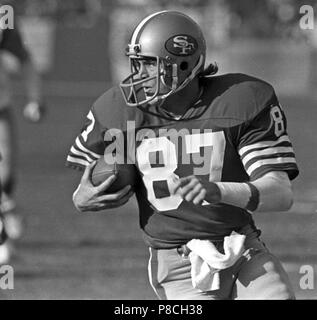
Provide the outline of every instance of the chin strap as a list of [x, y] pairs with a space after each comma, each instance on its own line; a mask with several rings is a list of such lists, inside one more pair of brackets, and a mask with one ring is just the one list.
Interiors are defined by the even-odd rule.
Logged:
[[199, 70], [203, 64], [203, 59], [204, 61], [203, 55], [200, 55], [199, 61], [193, 69], [189, 76], [183, 81], [181, 85], [177, 87], [178, 80], [177, 73], [177, 65], [175, 64], [172, 65], [172, 89], [167, 93], [163, 95], [159, 96], [158, 96], [149, 102], [149, 104], [153, 105], [160, 101], [164, 100], [169, 96], [179, 91], [189, 84], [197, 75], [199, 71]]
[[175, 91], [177, 88], [178, 79], [177, 72], [177, 64], [173, 64], [172, 67], [172, 91]]
[[202, 67], [204, 58], [203, 59], [203, 55], [200, 55], [199, 61], [193, 69], [191, 73], [173, 93], [174, 93], [181, 90], [182, 89], [190, 82], [195, 78], [198, 73], [199, 69]]

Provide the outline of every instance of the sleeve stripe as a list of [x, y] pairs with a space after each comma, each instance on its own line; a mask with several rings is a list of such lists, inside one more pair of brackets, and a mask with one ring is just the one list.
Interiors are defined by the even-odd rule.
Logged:
[[87, 154], [83, 152], [76, 150], [74, 146], [72, 146], [70, 150], [70, 152], [74, 155], [75, 155], [85, 158], [87, 161], [91, 162], [95, 160], [95, 158], [91, 158], [90, 155]]
[[[248, 167], [246, 171], [250, 177], [254, 171], [259, 168], [266, 165], [280, 164], [283, 165], [291, 163], [297, 164], [295, 158], [287, 157], [288, 158], [280, 157], [279, 158], [269, 159], [264, 160], [260, 160], [254, 163]], [[281, 170], [283, 170], [282, 168]]]
[[79, 137], [77, 137], [75, 143], [75, 144], [79, 150], [80, 150], [91, 155], [92, 156], [98, 159], [99, 157], [100, 159], [101, 155], [99, 155], [88, 149], [84, 147], [80, 141]]
[[286, 135], [284, 135], [275, 141], [264, 141], [242, 147], [239, 151], [240, 156], [241, 156], [246, 152], [252, 149], [267, 147], [272, 147], [280, 143], [285, 142], [289, 142], [290, 144], [290, 140], [288, 136]]
[[274, 148], [270, 148], [262, 150], [254, 151], [247, 154], [246, 156], [242, 157], [242, 161], [244, 165], [244, 167], [247, 163], [248, 162], [254, 158], [263, 156], [270, 155], [274, 156], [274, 154], [281, 153], [294, 153], [294, 151], [292, 147], [272, 147]]
[[91, 163], [90, 162], [85, 160], [73, 157], [69, 155], [67, 158], [67, 160], [68, 162], [82, 165], [87, 166]]

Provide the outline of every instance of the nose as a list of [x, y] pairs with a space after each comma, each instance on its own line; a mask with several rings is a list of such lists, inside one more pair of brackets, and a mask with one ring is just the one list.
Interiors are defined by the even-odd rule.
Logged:
[[144, 62], [141, 61], [140, 64], [139, 74], [141, 78], [146, 78], [148, 76], [148, 72], [146, 67], [144, 63]]

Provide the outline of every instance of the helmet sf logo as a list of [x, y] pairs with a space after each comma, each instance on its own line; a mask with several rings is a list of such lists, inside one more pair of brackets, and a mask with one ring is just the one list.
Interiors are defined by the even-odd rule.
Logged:
[[191, 55], [195, 52], [198, 46], [196, 40], [192, 37], [188, 35], [178, 35], [172, 37], [167, 41], [165, 46], [168, 51], [174, 55], [182, 56], [186, 56]]

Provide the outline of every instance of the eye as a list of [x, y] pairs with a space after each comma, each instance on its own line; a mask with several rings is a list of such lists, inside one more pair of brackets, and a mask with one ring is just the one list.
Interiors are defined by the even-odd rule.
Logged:
[[151, 68], [156, 68], [157, 64], [157, 61], [155, 60], [146, 60], [144, 63], [145, 66]]
[[149, 62], [149, 65], [152, 66], [156, 66], [157, 64], [157, 62], [156, 61], [153, 61]]
[[132, 60], [132, 61], [134, 69], [137, 71], [139, 71], [141, 67], [141, 65], [139, 61], [135, 59]]

